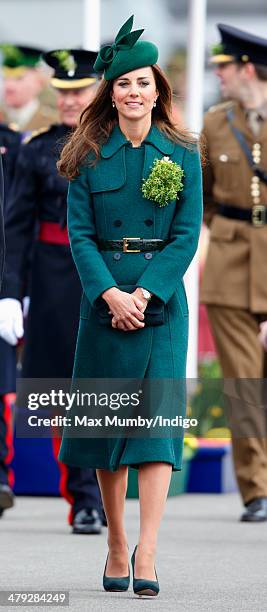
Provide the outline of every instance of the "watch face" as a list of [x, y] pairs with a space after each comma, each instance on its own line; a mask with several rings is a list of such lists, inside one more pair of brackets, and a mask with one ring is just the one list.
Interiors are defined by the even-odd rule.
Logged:
[[151, 295], [150, 296], [150, 292], [145, 289], [142, 289], [142, 292], [145, 299], [150, 299]]

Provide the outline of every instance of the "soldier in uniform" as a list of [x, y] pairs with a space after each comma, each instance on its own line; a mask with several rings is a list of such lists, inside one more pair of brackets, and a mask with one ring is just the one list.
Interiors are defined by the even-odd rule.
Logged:
[[[47, 126], [58, 120], [58, 112], [41, 104], [38, 96], [43, 88], [47, 78], [44, 71], [40, 66], [41, 49], [30, 47], [2, 44], [0, 48], [3, 61], [3, 105], [0, 109], [0, 146], [3, 157], [3, 167], [5, 187], [5, 204], [15, 169], [15, 164], [20, 141], [32, 130]], [[16, 360], [18, 351], [4, 340], [0, 338], [0, 489], [2, 486], [2, 493], [0, 501], [0, 511], [13, 505], [14, 501], [12, 490], [14, 479], [12, 470], [7, 467], [13, 456], [11, 415], [16, 383]], [[24, 293], [28, 293], [27, 288]]]
[[227, 394], [227, 404], [232, 435], [234, 465], [238, 483], [245, 508], [240, 520], [248, 522], [267, 521], [267, 439], [266, 420], [262, 406], [262, 381], [267, 372], [265, 354], [259, 339], [260, 326], [267, 318], [267, 286], [265, 280], [267, 259], [267, 40], [229, 26], [220, 24], [221, 44], [215, 49], [212, 61], [220, 81], [222, 95], [228, 100], [210, 109], [205, 116], [203, 133], [207, 147], [207, 161], [204, 171], [204, 185], [206, 221], [210, 226], [210, 241], [201, 289], [201, 300], [207, 307], [224, 378], [233, 380], [232, 391]]
[[0, 288], [1, 288], [3, 272], [4, 260], [5, 243], [4, 238], [4, 233], [3, 212], [3, 200], [4, 196], [3, 185], [3, 180], [2, 159], [2, 154], [0, 154]]
[[[28, 378], [71, 378], [79, 315], [81, 288], [70, 250], [66, 225], [66, 201], [68, 182], [57, 174], [56, 164], [62, 145], [76, 124], [80, 113], [94, 96], [98, 78], [93, 69], [96, 53], [82, 50], [57, 50], [44, 55], [45, 61], [55, 70], [51, 83], [56, 90], [61, 123], [41, 130], [28, 139], [22, 146], [17, 160], [16, 169], [8, 204], [6, 223], [6, 240], [7, 244], [6, 269], [0, 303], [1, 336], [11, 344], [16, 344], [23, 328], [21, 303], [24, 293], [27, 272], [28, 250], [33, 248], [30, 279], [30, 304], [25, 333], [25, 344], [22, 362], [22, 376]], [[68, 467], [61, 464], [61, 492], [71, 504], [70, 522], [74, 533], [100, 533], [102, 525], [102, 503], [94, 470]], [[59, 445], [59, 439], [53, 438], [53, 443]], [[38, 225], [38, 234], [36, 238], [36, 221]]]
[[[6, 125], [0, 122], [0, 152], [2, 156], [3, 171], [4, 179], [4, 191], [7, 195], [14, 174], [16, 161], [21, 139], [21, 136], [15, 131], [11, 129]], [[5, 196], [5, 203], [7, 199]], [[3, 206], [5, 208], [4, 203]]]
[[14, 130], [22, 132], [29, 132], [40, 128], [49, 126], [58, 120], [58, 113], [52, 109], [41, 104], [38, 97], [44, 86], [47, 79], [44, 71], [40, 66], [41, 49], [25, 46], [19, 46], [7, 44], [1, 44], [0, 49], [3, 59], [3, 104], [0, 110], [0, 121], [6, 124]]
[[[16, 349], [1, 338], [0, 339], [0, 517], [2, 516], [4, 509], [12, 507], [14, 503], [14, 497], [12, 489], [14, 482], [13, 471], [10, 469], [9, 464], [13, 455], [13, 447], [11, 431], [11, 408], [14, 397], [16, 382]], [[20, 144], [21, 135], [0, 123], [0, 149], [3, 165], [4, 191], [2, 194], [2, 205], [3, 219], [5, 212], [7, 197], [10, 187]], [[0, 319], [0, 328], [3, 323]]]
[[[0, 154], [0, 289], [1, 289], [3, 273], [4, 263], [5, 249], [4, 226], [3, 206], [4, 192], [3, 178], [2, 159], [2, 154]], [[0, 517], [2, 516], [3, 510], [1, 506], [2, 485], [0, 481]], [[1, 424], [0, 426], [0, 433], [1, 431]], [[4, 497], [5, 495], [5, 488], [4, 490]]]

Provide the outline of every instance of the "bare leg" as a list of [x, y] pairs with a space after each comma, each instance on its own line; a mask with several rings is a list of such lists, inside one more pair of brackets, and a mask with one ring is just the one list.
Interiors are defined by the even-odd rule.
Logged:
[[111, 576], [116, 577], [128, 575], [128, 552], [127, 537], [124, 525], [124, 509], [128, 477], [128, 466], [122, 466], [115, 472], [103, 469], [97, 469], [96, 472], [108, 525], [108, 535], [107, 539], [109, 550], [108, 561], [106, 571], [106, 576]]
[[155, 580], [156, 578], [154, 570], [155, 556], [158, 532], [168, 492], [172, 470], [171, 464], [160, 462], [140, 464], [138, 478], [140, 506], [140, 533], [138, 545], [135, 558], [135, 578], [145, 578], [149, 580]]

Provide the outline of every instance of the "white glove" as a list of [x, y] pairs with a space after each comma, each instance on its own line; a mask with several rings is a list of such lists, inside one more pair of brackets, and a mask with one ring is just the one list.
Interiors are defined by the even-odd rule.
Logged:
[[5, 298], [0, 300], [0, 335], [5, 341], [14, 346], [23, 335], [24, 331], [23, 326], [23, 315], [20, 301], [16, 299], [10, 298]]
[[261, 323], [260, 324], [260, 332], [258, 336], [258, 338], [266, 352], [267, 350], [267, 320]]

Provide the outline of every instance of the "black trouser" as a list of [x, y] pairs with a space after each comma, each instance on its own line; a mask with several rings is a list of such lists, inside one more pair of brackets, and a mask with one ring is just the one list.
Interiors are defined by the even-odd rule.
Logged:
[[92, 469], [88, 469], [70, 466], [66, 466], [67, 474], [66, 484], [68, 493], [73, 497], [72, 510], [72, 516], [83, 508], [94, 508], [98, 510], [101, 516], [102, 510], [102, 503], [95, 471]]
[[16, 386], [16, 349], [0, 338], [0, 484], [9, 484], [9, 468], [7, 462], [7, 458], [10, 452], [10, 445], [12, 444], [12, 440], [9, 436], [11, 423], [9, 421], [11, 416], [4, 401], [4, 396], [9, 393], [14, 393]]
[[9, 480], [8, 479], [8, 466], [6, 460], [9, 451], [8, 444], [7, 436], [8, 430], [8, 424], [6, 421], [5, 408], [3, 398], [4, 397], [0, 396], [0, 484], [8, 484]]

